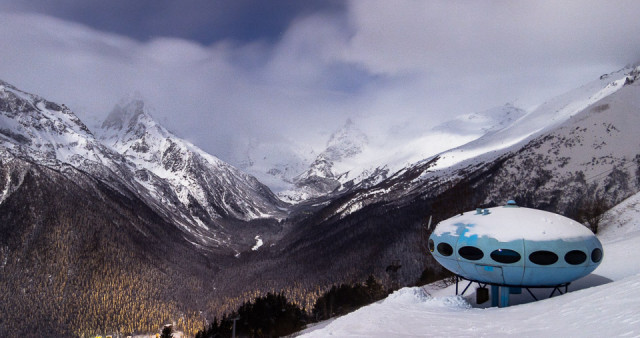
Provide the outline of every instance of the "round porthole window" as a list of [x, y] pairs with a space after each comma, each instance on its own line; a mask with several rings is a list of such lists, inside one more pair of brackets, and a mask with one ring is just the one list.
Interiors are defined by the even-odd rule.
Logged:
[[458, 250], [458, 254], [463, 258], [467, 259], [468, 260], [479, 260], [483, 258], [484, 256], [483, 251], [478, 248], [471, 246], [465, 246], [463, 247], [462, 247]]
[[513, 250], [507, 249], [497, 249], [490, 254], [490, 257], [495, 261], [500, 263], [509, 264], [517, 262], [521, 259], [521, 255], [517, 252]]
[[601, 249], [597, 248], [593, 250], [591, 254], [591, 260], [595, 263], [600, 262], [600, 261], [602, 258], [603, 254]]
[[530, 254], [529, 256], [529, 260], [534, 263], [540, 265], [550, 265], [555, 263], [558, 261], [558, 257], [555, 253], [548, 251], [540, 250], [542, 251], [536, 251]]
[[564, 257], [565, 261], [570, 264], [573, 265], [577, 265], [581, 264], [585, 262], [587, 258], [587, 254], [582, 251], [578, 250], [573, 250], [568, 252], [567, 252]]
[[452, 246], [446, 243], [442, 242], [437, 245], [437, 250], [441, 255], [446, 256], [450, 256], [453, 254], [453, 250]]

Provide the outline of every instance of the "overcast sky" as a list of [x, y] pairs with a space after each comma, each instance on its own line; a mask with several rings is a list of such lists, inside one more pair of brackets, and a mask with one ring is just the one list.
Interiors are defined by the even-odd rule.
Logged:
[[137, 91], [152, 108], [154, 116], [174, 132], [224, 160], [235, 161], [232, 155], [251, 142], [293, 142], [318, 147], [349, 118], [374, 137], [407, 125], [427, 127], [456, 115], [484, 110], [509, 102], [527, 109], [547, 99], [640, 59], [640, 1], [375, 1], [292, 1], [237, 0], [219, 1], [105, 0], [50, 1], [46, 0], [14, 1], [0, 0], [0, 78], [22, 89], [68, 105], [91, 126], [102, 120], [120, 99]]

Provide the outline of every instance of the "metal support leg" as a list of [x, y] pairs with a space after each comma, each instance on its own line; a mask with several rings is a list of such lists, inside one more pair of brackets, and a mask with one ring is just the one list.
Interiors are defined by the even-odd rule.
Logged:
[[525, 288], [528, 292], [534, 299], [536, 301], [538, 301], [537, 297], [531, 292], [529, 288]]
[[509, 298], [510, 292], [509, 287], [503, 286], [501, 286], [500, 289], [500, 302], [499, 307], [508, 307], [509, 305]]
[[552, 295], [554, 295], [556, 291], [561, 295], [563, 294], [559, 287], [555, 287], [549, 297], [550, 298], [554, 296]]
[[465, 293], [472, 284], [474, 282], [470, 281], [466, 287], [464, 289], [461, 294], [462, 295], [466, 294]]
[[499, 287], [496, 285], [491, 285], [491, 306], [494, 307], [498, 306], [499, 302]]

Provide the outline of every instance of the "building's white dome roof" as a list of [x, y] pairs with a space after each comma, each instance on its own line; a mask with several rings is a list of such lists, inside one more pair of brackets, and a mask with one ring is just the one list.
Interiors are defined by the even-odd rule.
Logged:
[[551, 212], [514, 206], [505, 206], [486, 209], [490, 212], [484, 215], [484, 209], [479, 215], [477, 211], [470, 211], [443, 221], [439, 223], [434, 231], [434, 235], [440, 236], [448, 233], [452, 235], [463, 235], [468, 238], [476, 235], [480, 238], [485, 237], [493, 238], [501, 242], [506, 242], [521, 239], [536, 241], [547, 241], [561, 239], [565, 241], [578, 240], [594, 236], [588, 228], [566, 217]]

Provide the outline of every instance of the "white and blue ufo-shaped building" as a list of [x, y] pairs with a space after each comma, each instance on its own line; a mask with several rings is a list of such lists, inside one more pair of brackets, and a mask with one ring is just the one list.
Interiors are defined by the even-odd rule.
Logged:
[[564, 216], [541, 210], [519, 207], [513, 201], [509, 201], [505, 206], [466, 212], [443, 221], [438, 224], [429, 238], [429, 249], [434, 258], [443, 266], [455, 274], [465, 279], [494, 286], [523, 287], [555, 287], [567, 284], [590, 273], [597, 268], [603, 257], [602, 245], [595, 235], [583, 225]]

